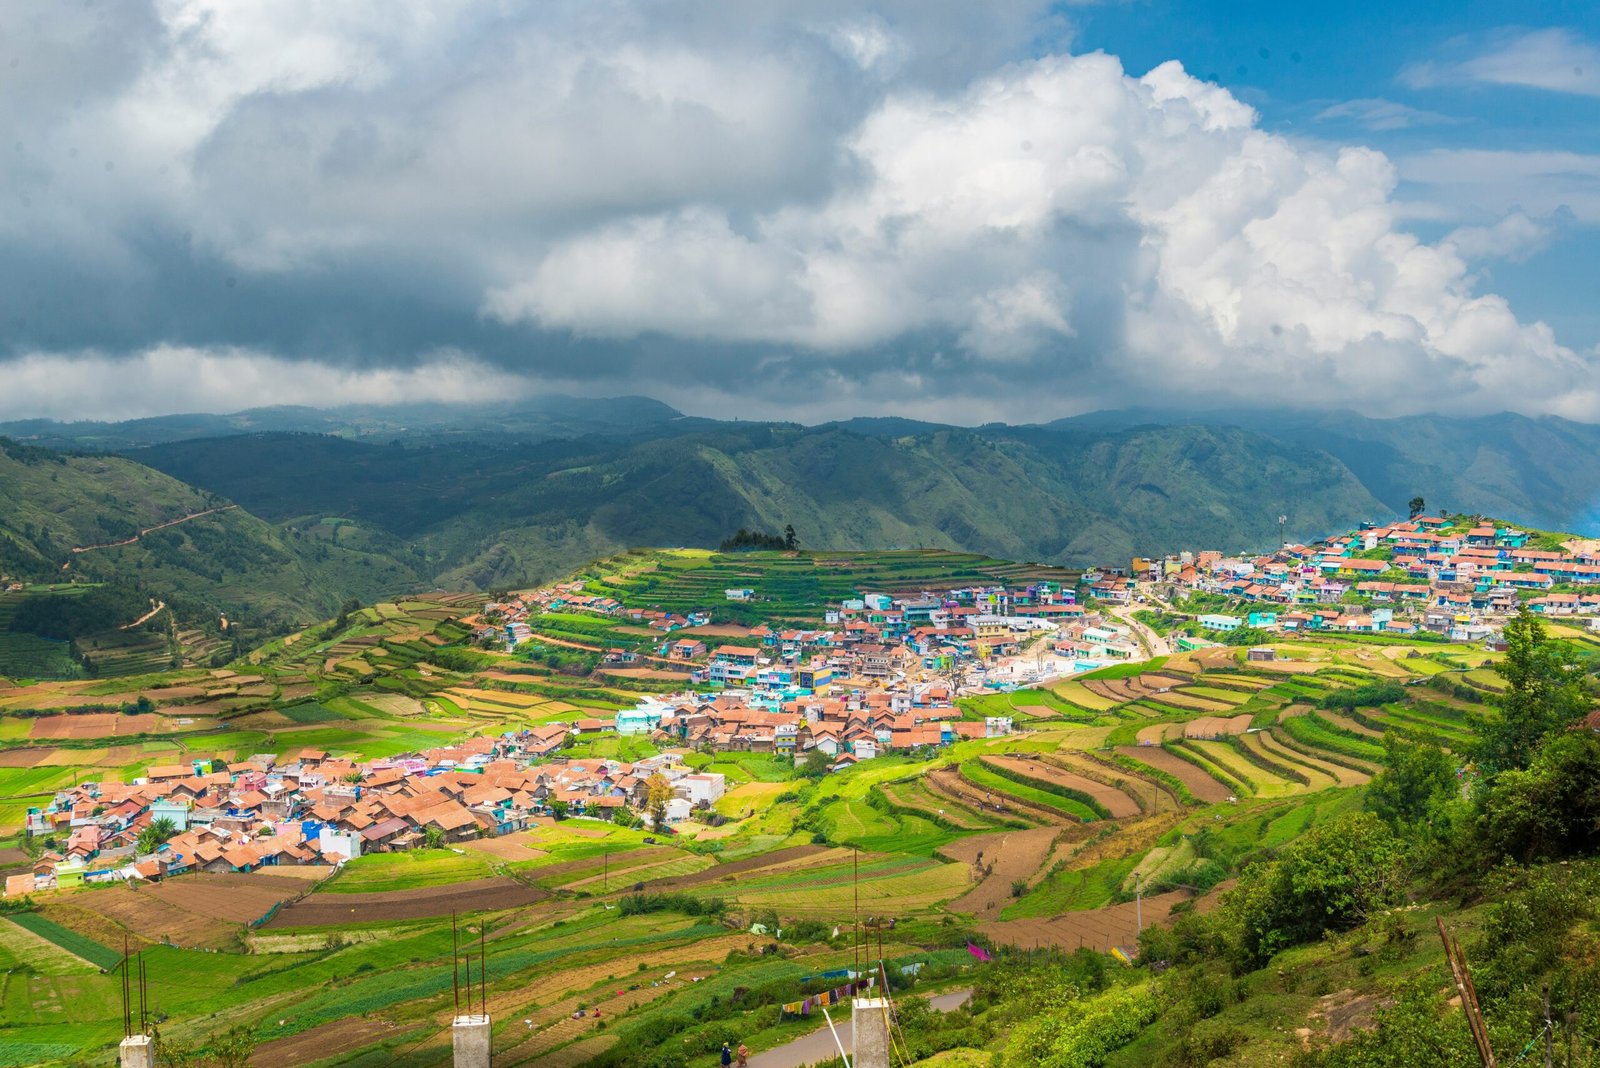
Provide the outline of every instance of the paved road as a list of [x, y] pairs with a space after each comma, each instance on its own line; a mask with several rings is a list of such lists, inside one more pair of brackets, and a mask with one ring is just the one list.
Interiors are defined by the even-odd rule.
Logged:
[[[750, 1068], [802, 1068], [806, 1066], [831, 1062], [839, 1064], [838, 1050], [832, 1035], [825, 1023], [820, 1029], [784, 1045], [752, 1056], [749, 1061]], [[949, 1012], [965, 1003], [972, 996], [969, 988], [933, 996], [929, 1004], [938, 1011]], [[853, 1033], [850, 1020], [839, 1020], [836, 1013], [835, 1023], [840, 1041], [848, 1053], [852, 1049]]]

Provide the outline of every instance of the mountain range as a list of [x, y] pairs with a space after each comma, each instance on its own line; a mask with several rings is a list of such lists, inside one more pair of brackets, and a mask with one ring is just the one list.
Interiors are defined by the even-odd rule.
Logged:
[[[1103, 411], [1040, 425], [959, 427], [888, 417], [815, 425], [695, 419], [647, 398], [549, 399], [476, 408], [267, 409], [222, 416], [173, 416], [117, 423], [1, 423], [0, 473], [0, 571], [35, 580], [70, 574], [137, 581], [190, 610], [244, 613], [276, 628], [327, 615], [346, 599], [431, 587], [492, 589], [553, 578], [597, 556], [637, 545], [713, 546], [739, 527], [775, 532], [792, 523], [802, 545], [814, 548], [938, 547], [970, 550], [1018, 560], [1082, 565], [1188, 548], [1255, 549], [1402, 513], [1414, 495], [1433, 509], [1512, 516], [1533, 526], [1593, 532], [1600, 519], [1600, 426], [1516, 415], [1374, 419], [1351, 413]], [[74, 553], [198, 511], [206, 514], [118, 546]]]

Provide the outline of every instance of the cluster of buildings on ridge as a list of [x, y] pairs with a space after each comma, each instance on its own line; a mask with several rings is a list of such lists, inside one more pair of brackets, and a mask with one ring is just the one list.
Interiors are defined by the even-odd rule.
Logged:
[[1366, 525], [1348, 534], [1308, 545], [1287, 545], [1276, 552], [1252, 557], [1225, 557], [1219, 551], [1185, 552], [1157, 560], [1134, 558], [1129, 578], [1106, 578], [1095, 596], [1123, 604], [1132, 598], [1132, 579], [1168, 585], [1180, 591], [1221, 595], [1253, 606], [1246, 615], [1215, 613], [1196, 617], [1204, 629], [1223, 632], [1248, 627], [1285, 631], [1385, 632], [1400, 635], [1428, 632], [1459, 641], [1494, 641], [1507, 617], [1523, 606], [1546, 616], [1589, 616], [1589, 626], [1600, 631], [1600, 549], [1534, 548], [1529, 533], [1509, 526], [1421, 516], [1387, 525]]
[[[646, 813], [652, 780], [658, 775], [672, 794], [665, 804], [665, 821], [678, 822], [711, 805], [726, 792], [723, 774], [694, 772], [672, 751], [634, 762], [599, 759], [539, 759], [531, 755], [533, 731], [518, 731], [494, 738], [478, 737], [418, 754], [360, 764], [310, 749], [281, 761], [262, 754], [228, 768], [214, 761], [155, 767], [131, 784], [88, 782], [58, 792], [47, 806], [27, 811], [26, 834], [53, 842], [26, 873], [6, 878], [6, 897], [103, 882], [150, 881], [188, 872], [247, 872], [284, 866], [338, 864], [365, 853], [402, 851], [431, 842], [447, 844], [524, 830], [543, 817], [573, 815], [612, 818], [620, 811]], [[171, 835], [153, 849], [139, 850], [143, 832], [162, 825]]]

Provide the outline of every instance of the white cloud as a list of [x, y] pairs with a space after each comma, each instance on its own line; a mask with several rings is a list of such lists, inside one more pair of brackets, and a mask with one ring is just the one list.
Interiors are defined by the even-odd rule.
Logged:
[[1426, 191], [1429, 200], [1454, 208], [1457, 215], [1497, 218], [1521, 208], [1533, 216], [1547, 216], [1568, 210], [1576, 221], [1589, 224], [1600, 223], [1600, 155], [1560, 151], [1524, 151], [1485, 149], [1441, 149], [1399, 157], [1397, 162], [1402, 178]]
[[[1526, 216], [1431, 247], [1396, 227], [1394, 165], [1371, 149], [1318, 152], [1257, 129], [1252, 111], [1170, 63], [1134, 80], [1110, 57], [1091, 55], [1019, 64], [955, 96], [891, 95], [847, 140], [860, 178], [817, 207], [788, 207], [756, 218], [743, 235], [714, 213], [647, 219], [565, 239], [520, 284], [497, 291], [488, 305], [496, 315], [582, 331], [650, 332], [841, 351], [881, 345], [914, 331], [948, 329], [976, 362], [1084, 363], [1108, 380], [1303, 404], [1357, 403], [1388, 410], [1415, 405], [1423, 388], [1429, 406], [1495, 406], [1506, 383], [1541, 383], [1545, 407], [1569, 398], [1595, 368], [1537, 326], [1522, 326], [1499, 297], [1475, 295], [1462, 256], [1525, 251], [1533, 239]], [[1123, 349], [1109, 365], [1067, 343], [1082, 333], [1081, 303], [1103, 309], [1109, 291], [1117, 323], [1092, 330], [1097, 338], [1119, 333]]]
[[0, 419], [45, 418], [123, 419], [177, 412], [226, 412], [277, 405], [334, 406], [344, 404], [466, 403], [505, 400], [527, 394], [532, 384], [525, 378], [488, 367], [460, 353], [440, 353], [411, 367], [343, 368], [310, 361], [292, 361], [249, 350], [159, 346], [128, 357], [94, 353], [34, 353], [0, 364]]
[[1515, 211], [1491, 226], [1473, 226], [1456, 228], [1443, 241], [1465, 259], [1505, 258], [1517, 263], [1525, 260], [1548, 245], [1553, 235], [1552, 225], [1532, 219], [1520, 211]]
[[[19, 147], [0, 162], [0, 321], [20, 329], [16, 356], [0, 365], [0, 405], [9, 411], [106, 412], [460, 394], [464, 400], [559, 377], [615, 392], [743, 391], [753, 405], [806, 397], [903, 410], [1060, 407], [1164, 398], [1421, 409], [1581, 410], [1594, 364], [1475, 286], [1468, 261], [1529, 253], [1565, 207], [1578, 222], [1600, 221], [1596, 158], [1570, 153], [1443, 152], [1391, 160], [1371, 150], [1295, 142], [1261, 130], [1253, 108], [1169, 62], [1135, 78], [1112, 56], [1043, 54], [1063, 38], [1045, 0], [971, 6], [951, 0], [881, 0], [869, 13], [847, 0], [731, 0], [699, 4], [558, 0], [538, 5], [315, 3], [310, 0], [130, 0], [28, 24], [0, 7], [0, 31], [39, 43], [25, 65], [29, 93], [0, 93], [0, 116]], [[1434, 121], [1430, 113], [1369, 99], [1325, 110], [1373, 127]], [[1406, 220], [1447, 216], [1457, 230], [1431, 246], [1406, 233]], [[43, 263], [65, 280], [42, 300], [27, 294]], [[1511, 78], [1506, 62], [1472, 76]], [[477, 356], [429, 355], [453, 344]]]
[[1315, 116], [1318, 121], [1350, 120], [1370, 131], [1390, 131], [1430, 125], [1450, 124], [1462, 121], [1443, 114], [1418, 108], [1381, 98], [1364, 98], [1341, 102], [1327, 107]]
[[1537, 88], [1556, 92], [1600, 96], [1600, 49], [1567, 29], [1553, 28], [1530, 31], [1502, 31], [1492, 37], [1480, 51], [1463, 59], [1426, 61], [1409, 66], [1401, 72], [1401, 81], [1417, 89], [1472, 82]]

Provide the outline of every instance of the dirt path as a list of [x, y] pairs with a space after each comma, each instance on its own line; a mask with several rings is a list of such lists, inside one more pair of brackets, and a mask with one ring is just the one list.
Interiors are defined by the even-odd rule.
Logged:
[[133, 544], [149, 533], [185, 523], [212, 514], [237, 508], [238, 504], [230, 504], [191, 514], [166, 522], [142, 529], [135, 535], [129, 538], [114, 542], [71, 548], [71, 553], [80, 554], [101, 549], [119, 547]]
[[150, 611], [132, 622], [121, 626], [119, 629], [124, 630], [129, 630], [137, 627], [147, 621], [166, 608], [166, 603], [163, 601], [157, 603]]
[[1161, 656], [1170, 656], [1173, 650], [1166, 638], [1132, 616], [1134, 609], [1130, 606], [1114, 606], [1108, 609], [1111, 614], [1133, 630], [1152, 657]]

